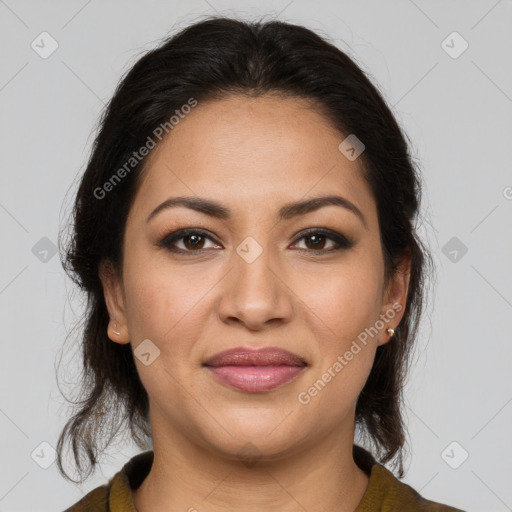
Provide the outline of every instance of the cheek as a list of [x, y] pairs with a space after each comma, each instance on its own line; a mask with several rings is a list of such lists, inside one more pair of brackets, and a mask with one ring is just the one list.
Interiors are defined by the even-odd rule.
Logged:
[[316, 347], [311, 376], [307, 383], [303, 403], [310, 399], [315, 401], [316, 405], [334, 403], [340, 404], [328, 413], [335, 416], [354, 404], [371, 370], [377, 346], [377, 335], [374, 329], [380, 315], [383, 280], [383, 269], [378, 261], [370, 261], [368, 257], [361, 256], [328, 271], [318, 272], [304, 281], [299, 296], [304, 298], [304, 318], [308, 323], [308, 330], [314, 338], [312, 342]]
[[[173, 395], [173, 402], [178, 410], [185, 410], [188, 394], [182, 391], [183, 381], [193, 390], [195, 382], [190, 373], [191, 369], [190, 362], [195, 340], [200, 339], [202, 327], [206, 321], [205, 312], [208, 302], [206, 294], [212, 286], [211, 279], [200, 279], [195, 271], [196, 278], [192, 278], [192, 265], [189, 272], [171, 272], [169, 264], [165, 267], [153, 259], [151, 264], [135, 264], [137, 260], [133, 258], [125, 262], [125, 289], [127, 300], [127, 320], [138, 373], [145, 389], [161, 408], [165, 410], [168, 397]], [[150, 356], [149, 365], [144, 364], [144, 360], [138, 358], [137, 346], [145, 339], [151, 340], [149, 347]]]
[[317, 328], [322, 328], [330, 339], [334, 338], [338, 339], [341, 345], [357, 336], [360, 332], [374, 324], [378, 317], [381, 307], [383, 277], [380, 264], [363, 257], [354, 257], [345, 265], [321, 269], [306, 279], [301, 279], [301, 289], [298, 295], [310, 311], [315, 314], [309, 316], [310, 320], [318, 323]]
[[134, 252], [125, 261], [124, 273], [125, 293], [127, 302], [126, 314], [131, 337], [134, 345], [146, 338], [153, 340], [161, 348], [166, 343], [166, 349], [171, 348], [168, 340], [176, 336], [192, 324], [198, 324], [188, 320], [201, 309], [197, 307], [198, 302], [206, 293], [209, 286], [208, 279], [198, 279], [197, 270], [193, 271], [191, 266], [180, 272], [173, 271], [170, 265], [165, 264], [165, 258], [152, 258], [141, 251], [141, 255]]

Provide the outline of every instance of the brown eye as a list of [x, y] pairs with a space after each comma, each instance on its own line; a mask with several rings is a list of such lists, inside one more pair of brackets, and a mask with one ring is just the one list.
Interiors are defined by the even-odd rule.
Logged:
[[184, 246], [188, 249], [194, 250], [195, 249], [202, 249], [205, 241], [204, 237], [200, 235], [188, 235], [181, 238], [184, 242]]
[[305, 233], [301, 233], [297, 239], [296, 244], [304, 240], [305, 247], [298, 247], [298, 251], [303, 251], [317, 253], [326, 253], [350, 248], [354, 246], [355, 242], [342, 234], [324, 228], [320, 229], [312, 229]]
[[327, 239], [328, 238], [322, 235], [309, 235], [303, 238], [306, 240], [306, 245], [308, 249], [313, 250], [319, 250], [324, 249]]
[[[208, 233], [202, 230], [194, 229], [183, 229], [169, 234], [158, 243], [159, 246], [164, 247], [171, 252], [185, 254], [200, 253], [213, 248], [221, 248]], [[304, 239], [305, 243], [305, 247], [296, 247], [299, 251], [319, 254], [323, 254], [344, 249], [348, 249], [354, 246], [355, 242], [342, 234], [324, 228], [320, 229], [316, 228], [302, 234], [296, 239], [295, 246]], [[205, 246], [209, 241], [214, 246], [207, 247]]]
[[209, 241], [213, 243], [213, 239], [202, 230], [190, 229], [180, 230], [168, 235], [161, 240], [158, 245], [167, 249], [172, 252], [179, 253], [188, 253], [199, 252], [210, 249], [204, 245]]

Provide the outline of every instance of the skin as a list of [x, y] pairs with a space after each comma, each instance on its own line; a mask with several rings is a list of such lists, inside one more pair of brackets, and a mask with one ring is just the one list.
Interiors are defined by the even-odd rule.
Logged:
[[[133, 349], [148, 338], [161, 352], [148, 367], [135, 357], [138, 372], [149, 397], [154, 453], [153, 468], [133, 497], [138, 512], [198, 509], [206, 512], [239, 510], [312, 511], [355, 511], [370, 481], [352, 458], [356, 400], [370, 372], [377, 346], [389, 341], [388, 327], [396, 328], [403, 314], [409, 279], [409, 262], [402, 264], [401, 271], [386, 283], [376, 204], [361, 170], [361, 160], [349, 161], [337, 148], [344, 137], [305, 100], [268, 95], [257, 98], [237, 96], [198, 104], [152, 152], [126, 224], [122, 274], [103, 264], [100, 272], [111, 321], [107, 333], [114, 343], [132, 343]], [[280, 347], [303, 357], [309, 366], [291, 381], [269, 392], [249, 393], [233, 389], [217, 381], [202, 363], [217, 352], [240, 347]], [[308, 390], [364, 330], [396, 304], [403, 307], [306, 406], [297, 401], [299, 393]], [[349, 209], [331, 205], [288, 220], [276, 220], [278, 209], [288, 202], [336, 194], [348, 199], [363, 213], [365, 224]], [[146, 223], [147, 216], [166, 199], [178, 196], [198, 196], [219, 202], [232, 211], [232, 219], [220, 220], [184, 207], [166, 208]], [[188, 237], [174, 243], [188, 254], [175, 254], [158, 244], [166, 235], [183, 228], [201, 228], [212, 234], [195, 248]], [[328, 252], [338, 244], [329, 238], [322, 242], [296, 236], [307, 228], [327, 228], [354, 239], [354, 247]], [[235, 250], [250, 235], [264, 251], [249, 264]], [[253, 464], [238, 453], [251, 442], [259, 457]], [[306, 250], [318, 247], [322, 255]]]

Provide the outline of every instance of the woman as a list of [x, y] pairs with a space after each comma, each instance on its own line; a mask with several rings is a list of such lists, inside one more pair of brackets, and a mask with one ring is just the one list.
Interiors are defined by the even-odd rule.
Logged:
[[[378, 91], [348, 56], [306, 28], [279, 22], [249, 23], [223, 18], [212, 18], [190, 26], [141, 58], [123, 79], [107, 109], [75, 201], [73, 232], [66, 256], [67, 269], [89, 299], [82, 345], [86, 370], [79, 407], [62, 432], [58, 445], [58, 466], [63, 475], [62, 458], [65, 441], [70, 440], [79, 472], [85, 475], [84, 454], [91, 473], [97, 462], [97, 442], [110, 433], [109, 443], [125, 419], [138, 446], [153, 448], [134, 457], [105, 485], [94, 489], [68, 511], [252, 510], [413, 511], [452, 511], [457, 509], [427, 501], [382, 465], [390, 462], [401, 477], [405, 431], [402, 416], [402, 390], [406, 365], [418, 326], [429, 259], [413, 229], [420, 202], [419, 182], [402, 132]], [[372, 453], [354, 444], [356, 424]]]

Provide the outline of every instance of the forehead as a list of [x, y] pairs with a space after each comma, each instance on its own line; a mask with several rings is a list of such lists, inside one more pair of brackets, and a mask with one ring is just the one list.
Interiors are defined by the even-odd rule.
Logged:
[[369, 187], [363, 175], [361, 158], [350, 162], [337, 148], [345, 137], [307, 99], [268, 95], [256, 98], [238, 95], [223, 99], [200, 103], [188, 114], [183, 116], [164, 139], [149, 155], [134, 205], [135, 214], [145, 214], [170, 196], [187, 195], [207, 197], [230, 204], [233, 210], [249, 209], [258, 204], [281, 203], [308, 197], [338, 193], [357, 204], [371, 216], [375, 209]]

